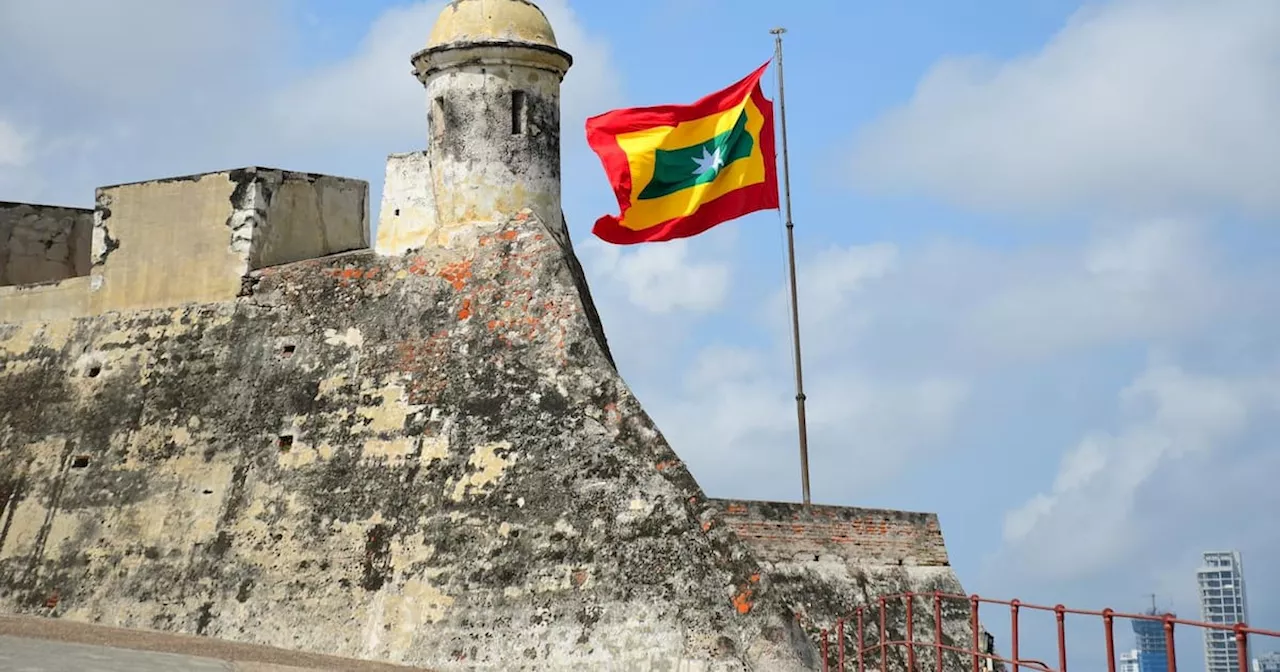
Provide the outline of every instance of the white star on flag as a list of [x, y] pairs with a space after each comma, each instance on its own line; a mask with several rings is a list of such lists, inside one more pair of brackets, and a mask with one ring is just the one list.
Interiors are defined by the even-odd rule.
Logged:
[[695, 157], [692, 159], [697, 165], [693, 172], [694, 175], [701, 176], [709, 172], [714, 173], [724, 166], [724, 160], [721, 152], [721, 148], [717, 147], [713, 154], [705, 146], [701, 157]]

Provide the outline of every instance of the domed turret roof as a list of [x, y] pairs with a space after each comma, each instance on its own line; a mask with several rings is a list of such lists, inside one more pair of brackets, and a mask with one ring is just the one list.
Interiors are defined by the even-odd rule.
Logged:
[[546, 17], [538, 7], [527, 0], [453, 0], [442, 11], [429, 35], [427, 49], [457, 44], [506, 42], [558, 47], [554, 32]]

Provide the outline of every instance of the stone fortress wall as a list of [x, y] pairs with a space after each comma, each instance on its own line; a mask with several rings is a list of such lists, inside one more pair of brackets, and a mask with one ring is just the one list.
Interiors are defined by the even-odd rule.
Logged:
[[[93, 210], [0, 203], [0, 612], [180, 633], [436, 669], [817, 670], [815, 631], [882, 594], [909, 590], [963, 592], [948, 562], [936, 515], [708, 499], [619, 376], [559, 208], [559, 80], [571, 63], [539, 10], [524, 0], [458, 0], [447, 6], [414, 70], [428, 91], [429, 149], [390, 157], [376, 245], [370, 239], [366, 182], [260, 167], [98, 188]], [[948, 617], [949, 631], [959, 638], [966, 620]]]
[[245, 169], [172, 178], [98, 188], [93, 210], [19, 204], [0, 204], [0, 261], [0, 278], [10, 280], [0, 287], [0, 315], [19, 322], [54, 317], [72, 317], [236, 298], [250, 270], [368, 247], [367, 182], [312, 174], [260, 168]]

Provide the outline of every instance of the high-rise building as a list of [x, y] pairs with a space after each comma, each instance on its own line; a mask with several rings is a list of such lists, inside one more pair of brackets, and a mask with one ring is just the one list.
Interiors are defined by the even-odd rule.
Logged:
[[[1241, 556], [1238, 551], [1204, 552], [1202, 566], [1197, 572], [1200, 600], [1201, 620], [1210, 623], [1228, 625], [1247, 622], [1247, 605]], [[1215, 630], [1205, 629], [1204, 639], [1206, 672], [1249, 672], [1239, 668], [1234, 634], [1229, 630]]]
[[[1168, 658], [1164, 626], [1163, 621], [1147, 620], [1133, 620], [1132, 625], [1135, 636], [1137, 672], [1166, 672]], [[1162, 616], [1154, 606], [1144, 613], [1150, 616]]]
[[1136, 649], [1120, 653], [1119, 660], [1118, 672], [1139, 672], [1139, 651]]
[[1257, 656], [1252, 662], [1253, 672], [1280, 672], [1280, 653], [1274, 652], [1270, 652]]

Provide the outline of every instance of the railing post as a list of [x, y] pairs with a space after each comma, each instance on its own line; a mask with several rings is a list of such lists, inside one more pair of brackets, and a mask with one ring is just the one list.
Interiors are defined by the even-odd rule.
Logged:
[[1247, 625], [1243, 623], [1238, 623], [1234, 627], [1239, 672], [1248, 672], [1249, 669], [1248, 664], [1248, 638]]
[[935, 635], [936, 665], [937, 672], [943, 672], [942, 624], [942, 595], [941, 591], [934, 590]]
[[841, 618], [837, 620], [837, 660], [838, 664], [837, 669], [838, 672], [845, 672], [845, 620]]
[[879, 634], [880, 656], [880, 672], [888, 672], [887, 657], [887, 639], [886, 598], [882, 597], [879, 599], [880, 613], [880, 630]]
[[1067, 662], [1065, 632], [1065, 613], [1066, 609], [1064, 605], [1058, 604], [1054, 609], [1057, 628], [1059, 667], [1058, 672], [1067, 672]]
[[913, 606], [915, 594], [911, 592], [905, 593], [906, 605], [906, 643], [908, 658], [908, 672], [916, 672], [916, 662], [914, 644], [914, 627], [913, 629], [914, 611]]
[[[1163, 621], [1167, 654], [1167, 668], [1168, 672], [1177, 672], [1177, 667], [1174, 628], [1175, 624], [1173, 615], [1165, 614]], [[1240, 672], [1247, 672], [1247, 668], [1241, 668]]]
[[979, 610], [980, 599], [978, 594], [970, 595], [971, 617], [971, 623], [973, 651], [972, 661], [973, 665], [973, 672], [981, 672], [979, 652], [981, 652], [980, 633]]
[[829, 632], [825, 627], [821, 631], [821, 640], [822, 672], [829, 672], [829, 658], [828, 654], [829, 650]]
[[1103, 615], [1108, 672], [1116, 672], [1115, 646], [1114, 637], [1114, 611], [1110, 608], [1106, 608], [1102, 611]]
[[1020, 667], [1019, 664], [1020, 659], [1019, 654], [1019, 616], [1020, 600], [1015, 599], [1010, 603], [1011, 621], [1011, 646], [1012, 668], [1013, 672], [1018, 672]]
[[864, 665], [864, 608], [860, 606], [856, 609], [857, 623], [857, 645], [858, 667], [858, 672], [865, 672]]

